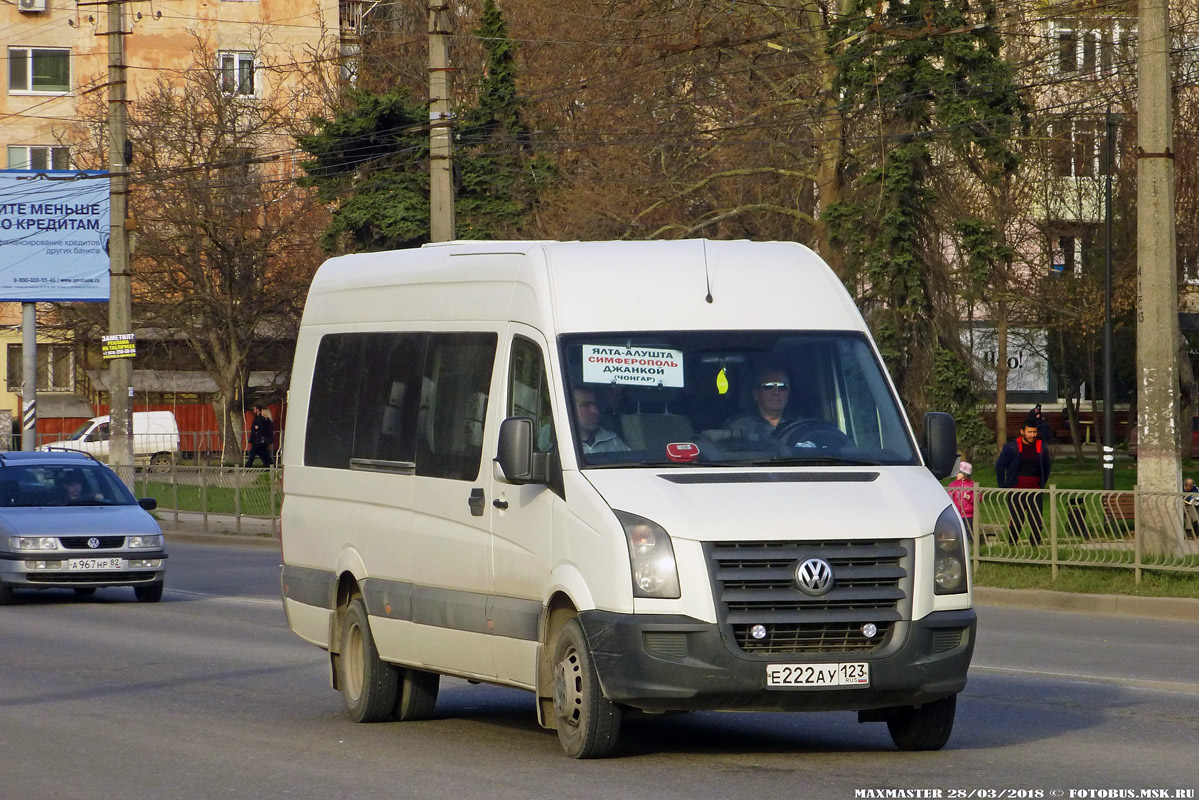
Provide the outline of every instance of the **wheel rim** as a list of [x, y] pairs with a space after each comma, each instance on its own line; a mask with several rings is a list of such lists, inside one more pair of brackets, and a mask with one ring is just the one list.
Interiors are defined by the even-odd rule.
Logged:
[[554, 687], [554, 702], [559, 719], [571, 727], [576, 728], [580, 726], [583, 712], [583, 673], [580, 652], [571, 646], [557, 666]]
[[362, 690], [364, 666], [363, 645], [363, 634], [359, 625], [351, 624], [347, 632], [346, 645], [341, 656], [344, 666], [344, 676], [346, 684], [346, 690], [351, 699], [356, 702], [360, 698]]

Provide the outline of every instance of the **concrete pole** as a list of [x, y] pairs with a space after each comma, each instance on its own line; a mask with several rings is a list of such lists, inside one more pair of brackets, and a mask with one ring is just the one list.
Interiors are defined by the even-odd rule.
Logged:
[[22, 304], [22, 425], [21, 451], [34, 451], [37, 443], [36, 412], [37, 371], [36, 320], [36, 302], [27, 302]]
[[[131, 286], [127, 226], [127, 165], [125, 159], [127, 128], [124, 0], [107, 0], [107, 37], [109, 61], [108, 117], [111, 220], [109, 248], [110, 276], [109, 328], [113, 335], [131, 333]], [[132, 430], [132, 358], [114, 358], [109, 361], [110, 427], [110, 463], [115, 467], [133, 467]], [[132, 479], [132, 473], [121, 470], [122, 477], [128, 482]]]
[[1115, 169], [1115, 141], [1118, 117], [1112, 113], [1109, 105], [1106, 115], [1104, 198], [1105, 222], [1105, 307], [1103, 333], [1103, 404], [1104, 416], [1102, 441], [1103, 465], [1103, 488], [1108, 491], [1114, 490], [1114, 434], [1113, 381], [1113, 346], [1112, 291], [1113, 266], [1112, 257], [1113, 216], [1112, 199], [1112, 182]]
[[[1172, 109], [1169, 54], [1169, 17], [1167, 0], [1142, 0], [1139, 4], [1138, 37], [1138, 274], [1137, 297], [1138, 445], [1138, 486], [1149, 491], [1181, 492], [1178, 415], [1180, 333], [1178, 319]], [[1148, 515], [1137, 520], [1137, 532], [1148, 553], [1181, 553], [1181, 507], [1176, 521], [1169, 516]]]
[[455, 238], [455, 225], [452, 140], [451, 77], [449, 58], [449, 38], [452, 32], [448, 6], [437, 0], [430, 0], [428, 8], [429, 36], [430, 158], [430, 241], [449, 241]]

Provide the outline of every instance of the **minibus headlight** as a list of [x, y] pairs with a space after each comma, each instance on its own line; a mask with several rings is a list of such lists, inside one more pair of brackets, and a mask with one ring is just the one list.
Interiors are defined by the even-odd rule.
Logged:
[[934, 593], [938, 595], [961, 593], [967, 591], [967, 567], [963, 527], [957, 514], [952, 506], [948, 506], [940, 515], [934, 528]]
[[655, 523], [642, 517], [622, 511], [614, 511], [623, 527], [629, 548], [634, 597], [676, 599], [680, 597], [679, 579], [671, 539], [665, 530]]
[[58, 549], [57, 538], [51, 537], [11, 536], [10, 539], [10, 547], [14, 550], [54, 550]]

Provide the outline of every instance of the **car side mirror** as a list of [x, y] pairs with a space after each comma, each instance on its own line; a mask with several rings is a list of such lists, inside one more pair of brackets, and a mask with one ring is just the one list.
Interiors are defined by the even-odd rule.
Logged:
[[546, 459], [535, 456], [534, 447], [536, 434], [534, 418], [528, 417], [511, 417], [504, 420], [500, 426], [496, 460], [506, 480], [513, 484], [545, 483], [547, 479]]
[[150, 511], [157, 509], [157, 500], [152, 497], [138, 498], [138, 504], [143, 510]]
[[925, 415], [921, 450], [927, 467], [939, 481], [953, 473], [953, 469], [957, 461], [956, 425], [952, 415], [944, 412], [930, 412]]

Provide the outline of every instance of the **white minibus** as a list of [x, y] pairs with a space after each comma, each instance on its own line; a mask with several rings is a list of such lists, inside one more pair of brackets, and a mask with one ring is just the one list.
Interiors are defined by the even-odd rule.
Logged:
[[574, 758], [617, 753], [622, 719], [689, 710], [856, 711], [863, 722], [883, 722], [901, 750], [938, 749], [948, 741], [974, 646], [969, 559], [961, 521], [940, 482], [956, 464], [953, 418], [932, 412], [914, 434], [859, 311], [831, 269], [811, 250], [795, 243], [687, 240], [632, 242], [464, 241], [333, 258], [320, 267], [309, 292], [297, 344], [283, 457], [282, 588], [289, 625], [300, 637], [328, 651], [333, 682], [354, 721], [417, 720], [433, 715], [441, 675], [533, 691], [539, 720]]

